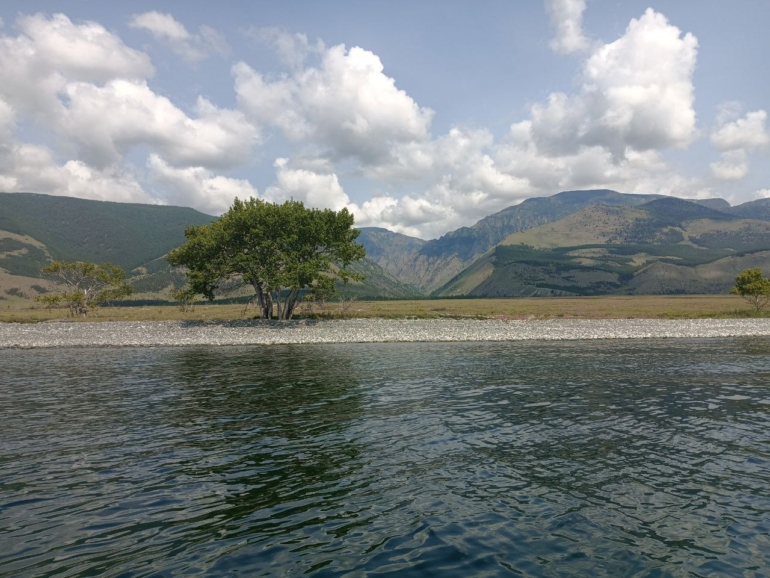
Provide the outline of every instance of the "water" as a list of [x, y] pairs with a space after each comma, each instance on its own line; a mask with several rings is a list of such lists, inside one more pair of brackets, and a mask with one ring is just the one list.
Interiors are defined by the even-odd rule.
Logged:
[[322, 576], [766, 576], [770, 567], [770, 339], [739, 339], [525, 343], [389, 344], [203, 348], [0, 350], [0, 575], [7, 576], [238, 576], [313, 575]]

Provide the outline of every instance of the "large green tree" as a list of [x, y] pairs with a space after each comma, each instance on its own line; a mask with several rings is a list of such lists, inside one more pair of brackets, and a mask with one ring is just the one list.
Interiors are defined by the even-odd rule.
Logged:
[[132, 288], [127, 282], [125, 273], [119, 266], [109, 263], [99, 265], [88, 262], [69, 262], [55, 261], [42, 269], [42, 275], [57, 285], [59, 291], [49, 295], [40, 296], [36, 298], [50, 306], [63, 304], [69, 308], [72, 316], [87, 316], [88, 312], [99, 304], [129, 296], [132, 292]]
[[262, 318], [271, 319], [274, 305], [280, 320], [291, 319], [301, 291], [306, 288], [325, 287], [338, 279], [344, 282], [361, 278], [347, 268], [351, 263], [364, 257], [364, 246], [354, 243], [360, 232], [353, 228], [354, 217], [346, 208], [339, 211], [311, 209], [296, 201], [275, 204], [252, 198], [246, 201], [236, 199], [231, 207], [220, 219], [209, 225], [188, 226], [185, 231], [187, 242], [169, 253], [166, 258], [171, 265], [186, 267], [190, 290], [213, 300], [215, 290], [224, 282], [237, 278], [254, 288]]
[[759, 312], [763, 310], [770, 302], [770, 280], [764, 277], [760, 268], [746, 269], [736, 277], [736, 285], [731, 289], [731, 293], [736, 294], [741, 296]]

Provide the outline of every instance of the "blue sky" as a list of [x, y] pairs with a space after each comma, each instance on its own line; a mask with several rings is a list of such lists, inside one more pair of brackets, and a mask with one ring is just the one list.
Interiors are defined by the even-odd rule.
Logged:
[[736, 203], [770, 195], [770, 171], [767, 166], [770, 137], [766, 117], [770, 88], [763, 66], [770, 42], [762, 26], [770, 20], [770, 2], [552, 0], [525, 2], [145, 2], [39, 1], [3, 2], [0, 17], [0, 190], [39, 192], [108, 200], [188, 205], [210, 213], [225, 211], [235, 196], [255, 195], [275, 202], [294, 197], [312, 205], [353, 211], [359, 225], [377, 225], [430, 239], [527, 198], [575, 188], [612, 188], [625, 192], [655, 192], [686, 197], [720, 196]]

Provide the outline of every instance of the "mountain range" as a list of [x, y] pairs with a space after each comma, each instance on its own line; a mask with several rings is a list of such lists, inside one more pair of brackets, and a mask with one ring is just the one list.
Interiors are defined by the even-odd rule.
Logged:
[[[430, 241], [374, 227], [361, 227], [359, 241], [365, 246], [368, 257], [357, 266], [368, 279], [345, 290], [362, 298], [456, 297], [484, 297], [538, 295], [588, 295], [618, 293], [710, 293], [727, 291], [740, 270], [758, 266], [766, 270], [770, 265], [770, 198], [733, 206], [723, 199], [686, 200], [660, 195], [631, 195], [608, 190], [583, 190], [530, 199]], [[42, 288], [38, 272], [50, 259], [113, 262], [128, 271], [136, 290], [147, 294], [165, 291], [184, 282], [184, 275], [171, 270], [163, 258], [167, 251], [184, 242], [184, 226], [211, 222], [215, 218], [188, 208], [103, 202], [25, 193], [0, 193], [0, 296], [11, 288], [30, 295]]]
[[[533, 198], [484, 218], [471, 227], [464, 227], [427, 242], [394, 233], [387, 235], [378, 228], [376, 237], [370, 237], [366, 228], [362, 229], [362, 241], [372, 259], [399, 279], [435, 296], [470, 296], [575, 295], [617, 293], [700, 293], [723, 292], [731, 287], [736, 273], [749, 266], [765, 267], [770, 264], [763, 250], [770, 250], [770, 237], [760, 233], [770, 219], [770, 199], [762, 199], [733, 207], [723, 199], [686, 200], [660, 195], [635, 195], [606, 190], [564, 191], [549, 197]], [[708, 234], [690, 235], [686, 228], [707, 225], [712, 229]], [[387, 247], [398, 247], [396, 262]], [[615, 259], [596, 259], [605, 253], [615, 255]], [[622, 260], [618, 255], [629, 252], [635, 257]], [[754, 235], [751, 241], [744, 240], [743, 235]], [[550, 243], [547, 247], [542, 246], [544, 238]], [[631, 283], [637, 273], [643, 274]]]

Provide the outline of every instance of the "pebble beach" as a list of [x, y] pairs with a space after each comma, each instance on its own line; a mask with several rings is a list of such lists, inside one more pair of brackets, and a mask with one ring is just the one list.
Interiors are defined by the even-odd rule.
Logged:
[[323, 343], [441, 342], [674, 338], [705, 338], [751, 336], [770, 336], [770, 319], [726, 319], [668, 320], [646, 319], [558, 320], [458, 320], [454, 319], [416, 320], [357, 319], [325, 321], [249, 321], [55, 322], [31, 324], [0, 323], [0, 348], [107, 347], [121, 347], [214, 345], [218, 346]]

